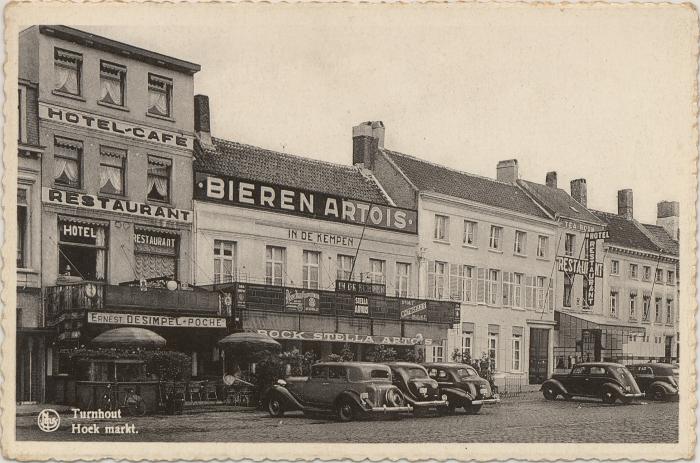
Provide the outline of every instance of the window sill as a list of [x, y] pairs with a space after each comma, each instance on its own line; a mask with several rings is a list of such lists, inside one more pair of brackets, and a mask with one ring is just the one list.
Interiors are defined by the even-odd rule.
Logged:
[[462, 247], [464, 248], [473, 249], [478, 249], [478, 246], [473, 245], [471, 244], [467, 244], [463, 243]]
[[517, 307], [511, 306], [513, 307], [506, 307], [512, 310], [518, 311], [521, 312], [525, 312], [526, 310], [525, 308], [521, 307]]
[[53, 91], [52, 89], [52, 94], [58, 96], [78, 101], [82, 102], [86, 102], [86, 99], [82, 97], [79, 95], [75, 95], [59, 91], [54, 89]]
[[537, 258], [536, 256], [536, 260], [548, 262], [551, 260], [549, 258], [545, 256], [546, 257], [542, 257], [538, 256]]
[[621, 276], [618, 274], [612, 274], [611, 272], [610, 276], [617, 277]]
[[37, 274], [38, 276], [39, 272], [38, 271], [31, 268], [19, 267], [17, 269], [17, 273], [28, 274]]
[[126, 194], [119, 194], [104, 192], [100, 191], [99, 194], [101, 196], [111, 198], [113, 199], [126, 200], [129, 198]]
[[499, 254], [503, 254], [503, 251], [501, 250], [490, 248], [489, 247], [488, 251], [494, 253]]
[[173, 205], [169, 202], [156, 200], [146, 198], [146, 202], [148, 205], [164, 207], [173, 207]]
[[433, 240], [434, 243], [443, 244], [449, 245], [450, 243], [450, 242], [446, 240], [434, 239]]
[[102, 100], [97, 100], [97, 104], [101, 106], [107, 107], [113, 109], [125, 112], [130, 112], [130, 111], [127, 107], [101, 101]]
[[73, 192], [81, 194], [87, 194], [87, 192], [85, 189], [78, 187], [73, 187], [66, 185], [53, 183], [53, 188], [68, 192]]
[[146, 116], [152, 118], [165, 121], [172, 122], [176, 122], [175, 119], [172, 118], [168, 116], [163, 116], [154, 114], [147, 112], [146, 111]]
[[527, 254], [517, 253], [516, 254], [514, 251], [513, 256], [521, 258], [526, 258], [528, 257]]

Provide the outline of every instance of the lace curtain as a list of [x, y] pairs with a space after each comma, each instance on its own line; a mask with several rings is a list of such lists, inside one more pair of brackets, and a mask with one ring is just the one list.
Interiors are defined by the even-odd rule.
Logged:
[[65, 176], [69, 184], [76, 184], [79, 178], [78, 165], [76, 160], [55, 156], [54, 159], [54, 178], [57, 180]]
[[75, 69], [59, 65], [55, 65], [55, 88], [60, 91], [72, 94], [78, 94], [78, 76], [77, 69]]
[[149, 100], [148, 104], [150, 113], [166, 116], [168, 115], [168, 108], [167, 97], [165, 92], [153, 89], [149, 89]]
[[111, 78], [104, 77], [101, 79], [100, 100], [103, 102], [119, 105], [122, 105], [121, 82], [120, 80], [116, 80]]
[[[97, 280], [105, 280], [105, 263], [106, 249], [97, 249], [96, 254], [96, 268], [95, 275]], [[95, 227], [96, 231], [96, 246], [100, 247], [104, 247], [106, 244], [106, 237], [105, 228], [101, 227]]]
[[150, 192], [155, 188], [156, 191], [161, 197], [166, 198], [168, 197], [168, 181], [169, 173], [168, 175], [169, 168], [166, 166], [159, 166], [149, 165], [148, 169], [147, 184], [147, 191]]
[[122, 172], [120, 168], [106, 165], [102, 165], [100, 173], [100, 188], [102, 192], [111, 193], [121, 193], [123, 180], [122, 177]]

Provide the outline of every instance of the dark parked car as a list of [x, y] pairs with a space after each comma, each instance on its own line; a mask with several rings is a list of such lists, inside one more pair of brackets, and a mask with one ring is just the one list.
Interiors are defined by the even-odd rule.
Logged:
[[574, 366], [568, 374], [556, 374], [544, 382], [541, 389], [546, 400], [553, 400], [560, 395], [566, 399], [574, 397], [588, 397], [601, 398], [604, 403], [611, 404], [619, 400], [624, 403], [629, 403], [634, 399], [643, 395], [630, 371], [622, 364], [597, 362], [595, 363], [582, 363]]
[[480, 377], [475, 369], [468, 365], [460, 363], [427, 363], [423, 365], [427, 370], [430, 377], [438, 382], [441, 394], [446, 395], [448, 403], [447, 407], [452, 413], [456, 408], [463, 407], [467, 413], [474, 414], [479, 413], [483, 405], [500, 402], [498, 396], [493, 394], [488, 381]]
[[427, 370], [422, 366], [418, 364], [406, 362], [392, 362], [386, 364], [391, 369], [392, 375], [392, 382], [396, 386], [403, 392], [406, 402], [413, 406], [414, 414], [421, 414], [431, 409], [439, 411], [447, 409], [447, 396], [439, 392], [438, 382], [429, 377]]
[[645, 393], [647, 398], [655, 400], [678, 400], [678, 395], [679, 385], [678, 381], [679, 377], [679, 367], [672, 364], [660, 363], [646, 363], [631, 365], [627, 367], [634, 377], [642, 393]]
[[412, 408], [405, 400], [403, 393], [392, 383], [391, 370], [385, 365], [372, 363], [352, 362], [337, 363], [329, 362], [312, 365], [310, 377], [291, 377], [280, 381], [265, 392], [264, 402], [270, 415], [277, 417], [282, 416], [286, 411], [301, 410], [305, 413], [313, 412], [320, 413], [332, 412], [342, 421], [349, 421], [364, 416], [375, 414], [397, 415], [402, 412], [411, 412]]

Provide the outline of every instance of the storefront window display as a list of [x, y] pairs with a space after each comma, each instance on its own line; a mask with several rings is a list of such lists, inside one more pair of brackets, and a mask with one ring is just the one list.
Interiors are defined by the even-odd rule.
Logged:
[[137, 279], [149, 279], [163, 277], [177, 278], [177, 260], [179, 244], [179, 239], [177, 234], [136, 227], [134, 235], [135, 270]]

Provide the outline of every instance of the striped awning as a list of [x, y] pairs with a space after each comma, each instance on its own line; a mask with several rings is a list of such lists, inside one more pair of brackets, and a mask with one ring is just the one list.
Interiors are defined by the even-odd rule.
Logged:
[[90, 218], [71, 216], [60, 214], [58, 216], [58, 221], [61, 222], [71, 223], [83, 225], [88, 225], [104, 227], [109, 227], [109, 221]]

